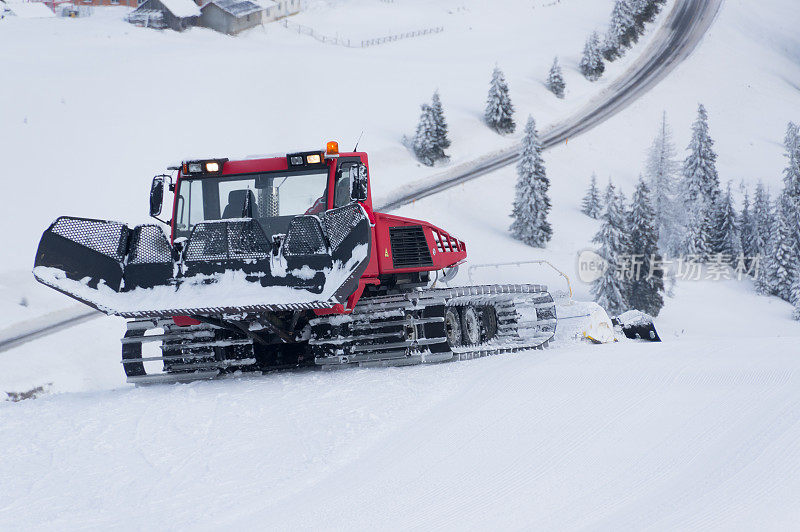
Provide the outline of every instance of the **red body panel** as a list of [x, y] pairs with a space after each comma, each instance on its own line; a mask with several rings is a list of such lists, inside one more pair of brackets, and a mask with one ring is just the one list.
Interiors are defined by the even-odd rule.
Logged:
[[[435, 271], [462, 263], [466, 258], [466, 245], [445, 231], [426, 222], [392, 215], [374, 212], [372, 206], [371, 181], [367, 154], [363, 152], [340, 153], [340, 157], [357, 157], [367, 166], [369, 179], [367, 201], [361, 202], [373, 226], [370, 262], [360, 281], [358, 290], [348, 299], [347, 306], [337, 305], [332, 309], [314, 311], [319, 315], [348, 312], [354, 307], [367, 285], [380, 285], [379, 276], [414, 272]], [[394, 269], [389, 228], [397, 226], [422, 226], [431, 255], [433, 266]], [[223, 164], [221, 175], [228, 175], [287, 170], [288, 166], [287, 158], [283, 156], [270, 158], [228, 161]], [[331, 209], [334, 199], [335, 170], [338, 157], [326, 158], [329, 169], [327, 199], [327, 207]], [[172, 238], [174, 241], [177, 199], [176, 195], [172, 212]], [[176, 184], [180, 184], [182, 176], [179, 171]], [[176, 324], [180, 325], [179, 321], [185, 321], [180, 317], [176, 317]]]

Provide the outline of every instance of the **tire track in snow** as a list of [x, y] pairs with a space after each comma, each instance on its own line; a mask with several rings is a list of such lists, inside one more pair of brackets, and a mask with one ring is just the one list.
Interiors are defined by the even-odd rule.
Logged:
[[[660, 485], [671, 485], [670, 489], [659, 488], [660, 495], [648, 498], [662, 501], [683, 491], [674, 488], [674, 484], [686, 479], [677, 478], [677, 473], [687, 462], [695, 459], [704, 452], [704, 443], [709, 442], [719, 445], [716, 435], [728, 432], [728, 418], [710, 415], [742, 394], [736, 387], [745, 386], [754, 387], [747, 399], [737, 398], [743, 405], [740, 415], [750, 414], [754, 417], [760, 415], [761, 402], [769, 402], [761, 395], [764, 388], [790, 384], [792, 372], [760, 369], [758, 360], [753, 360], [748, 369], [735, 372], [723, 370], [724, 374], [720, 376], [720, 370], [710, 371], [692, 366], [693, 372], [681, 371], [669, 382], [669, 386], [689, 386], [699, 389], [712, 389], [724, 385], [728, 390], [697, 410], [667, 436], [641, 454], [628, 467], [614, 471], [614, 476], [608, 477], [593, 490], [584, 494], [579, 498], [565, 500], [562, 506], [545, 519], [531, 523], [533, 528], [539, 529], [596, 527], [614, 529], [625, 527], [636, 529], [651, 525], [651, 521], [644, 519], [637, 524], [617, 522], [614, 518], [631, 506], [641, 505], [640, 498]], [[562, 517], [570, 514], [570, 510], [577, 506], [587, 510], [566, 520]], [[638, 412], [638, 417], [645, 419], [658, 410], [651, 404], [647, 412]], [[673, 524], [657, 528], [678, 529], [695, 528], [685, 525], [677, 526]], [[653, 460], [659, 456], [669, 456], [667, 460]]]

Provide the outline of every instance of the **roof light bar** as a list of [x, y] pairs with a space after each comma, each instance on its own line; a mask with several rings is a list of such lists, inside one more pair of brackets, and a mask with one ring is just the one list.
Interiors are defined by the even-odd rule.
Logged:
[[184, 161], [181, 166], [181, 173], [185, 176], [212, 175], [217, 175], [221, 173], [225, 163], [229, 160], [226, 158], [220, 158], [222, 159], [199, 160]]

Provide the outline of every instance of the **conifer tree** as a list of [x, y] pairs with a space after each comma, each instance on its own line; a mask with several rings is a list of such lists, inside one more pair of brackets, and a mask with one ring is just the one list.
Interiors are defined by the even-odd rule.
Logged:
[[438, 145], [437, 140], [435, 119], [431, 106], [424, 103], [421, 107], [422, 111], [412, 145], [413, 150], [418, 160], [428, 166], [433, 166], [436, 161], [444, 157], [444, 153]]
[[621, 56], [625, 50], [638, 40], [638, 34], [633, 9], [629, 0], [616, 0], [614, 6], [602, 50], [603, 55], [606, 60], [612, 61]]
[[784, 194], [777, 201], [775, 218], [771, 235], [771, 255], [772, 269], [769, 281], [770, 292], [787, 301], [791, 299], [798, 263], [800, 257], [794, 236], [795, 229], [792, 223], [793, 212], [788, 195]]
[[438, 91], [438, 90], [434, 92], [432, 99], [431, 110], [433, 115], [434, 127], [435, 125], [434, 132], [437, 146], [442, 150], [442, 155], [444, 156], [443, 150], [449, 148], [451, 143], [448, 137], [448, 126], [445, 119], [443, 109]]
[[499, 133], [503, 134], [514, 133], [516, 126], [513, 118], [514, 110], [509, 94], [509, 89], [502, 71], [496, 66], [493, 72], [490, 88], [487, 98], [487, 104], [484, 117], [487, 125]]
[[603, 199], [603, 205], [607, 207], [610, 202], [618, 201], [618, 195], [616, 189], [611, 180], [609, 182], [604, 192]]
[[[713, 149], [714, 143], [709, 134], [708, 125], [708, 116], [704, 107], [701, 103], [698, 107], [698, 116], [692, 127], [692, 138], [688, 147], [689, 153], [684, 162], [681, 187], [682, 191], [682, 201], [688, 212], [687, 225], [692, 229], [690, 239], [695, 250], [699, 251], [701, 246], [697, 239], [700, 233], [705, 231], [709, 239], [711, 234], [711, 226], [713, 222], [713, 208], [720, 195], [720, 189], [719, 180], [716, 168], [716, 154]], [[708, 225], [705, 230], [699, 226]]]
[[784, 143], [787, 160], [787, 166], [784, 171], [784, 194], [788, 200], [792, 223], [794, 230], [796, 245], [800, 250], [800, 128], [795, 124], [791, 122], [788, 125]]
[[772, 232], [776, 224], [776, 212], [769, 197], [769, 193], [760, 181], [756, 188], [753, 205], [753, 221], [755, 236], [753, 242], [754, 246], [757, 251], [755, 279], [755, 287], [760, 294], [773, 295], [776, 293], [773, 282], [777, 275], [777, 265], [772, 254], [775, 242]]
[[[627, 229], [624, 215], [619, 209], [619, 200], [613, 199], [607, 202], [601, 228], [592, 241], [599, 245], [597, 252], [606, 262], [606, 267], [599, 278], [593, 282], [591, 290], [596, 302], [611, 314], [618, 314], [628, 308], [628, 304], [625, 298], [627, 287], [625, 281], [620, 277], [619, 272], [621, 268], [620, 261], [628, 251], [627, 236]], [[610, 182], [607, 191], [607, 197], [616, 198], [615, 189]]]
[[712, 252], [715, 254], [723, 254], [727, 260], [732, 263], [736, 258], [741, 249], [739, 241], [738, 229], [731, 191], [731, 183], [728, 182], [726, 193], [720, 196], [714, 206], [713, 213], [714, 221], [712, 237]]
[[525, 134], [522, 145], [522, 152], [517, 168], [518, 176], [515, 199], [511, 216], [513, 220], [510, 230], [515, 238], [535, 247], [543, 247], [552, 238], [552, 228], [548, 220], [548, 216], [551, 205], [548, 194], [549, 184], [541, 154], [542, 147], [539, 141], [534, 119], [529, 117], [525, 127]]
[[637, 24], [643, 26], [647, 23], [653, 22], [665, 3], [666, 3], [666, 0], [638, 0], [639, 5], [634, 7]]
[[790, 122], [787, 127], [787, 131], [784, 140], [785, 154], [787, 158], [787, 166], [784, 171], [784, 182], [786, 193], [793, 199], [800, 198], [800, 126]]
[[666, 115], [664, 111], [658, 133], [648, 153], [646, 168], [647, 183], [651, 193], [652, 204], [656, 214], [656, 220], [659, 236], [659, 246], [662, 252], [669, 256], [675, 256], [680, 253], [682, 244], [685, 239], [685, 209], [677, 203], [678, 192], [677, 187], [680, 166], [676, 158], [676, 149], [672, 139], [672, 133], [666, 120]]
[[565, 83], [561, 68], [558, 62], [557, 56], [554, 60], [548, 75], [547, 88], [559, 98], [563, 99], [565, 94]]
[[753, 203], [753, 248], [753, 256], [759, 255], [763, 256], [767, 254], [769, 235], [773, 222], [773, 217], [772, 202], [770, 196], [769, 191], [765, 189], [762, 182], [757, 182]]
[[593, 32], [587, 40], [583, 52], [579, 67], [584, 77], [590, 81], [595, 81], [599, 79], [605, 70], [605, 66], [603, 60], [600, 50], [599, 38], [597, 33]]
[[794, 308], [793, 307], [792, 319], [800, 321], [800, 271], [797, 271], [795, 277], [795, 279], [792, 290], [792, 301]]
[[591, 177], [589, 189], [583, 199], [582, 202], [581, 212], [586, 215], [594, 219], [598, 219], [602, 214], [602, 201], [600, 197], [600, 192], [597, 186], [597, 180], [596, 175], [594, 172]]
[[630, 256], [641, 263], [635, 271], [630, 284], [627, 300], [631, 307], [645, 312], [653, 316], [657, 316], [664, 303], [662, 295], [664, 291], [663, 273], [660, 268], [661, 258], [658, 249], [658, 232], [656, 226], [655, 212], [650, 201], [650, 192], [643, 178], [639, 179], [633, 198], [630, 219]]
[[748, 271], [752, 268], [752, 258], [759, 254], [756, 246], [754, 218], [750, 209], [750, 204], [749, 191], [745, 190], [742, 208], [738, 221], [739, 233], [739, 245], [741, 252], [745, 260], [745, 265]]
[[697, 216], [698, 222], [691, 225], [687, 233], [687, 239], [686, 250], [689, 255], [693, 255], [698, 261], [703, 262], [708, 261], [713, 253], [713, 242], [714, 225], [713, 209], [710, 207], [703, 206], [700, 212]]

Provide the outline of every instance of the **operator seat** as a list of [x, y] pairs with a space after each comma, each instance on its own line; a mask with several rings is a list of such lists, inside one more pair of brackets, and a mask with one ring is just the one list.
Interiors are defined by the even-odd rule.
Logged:
[[341, 207], [349, 204], [351, 200], [350, 195], [350, 179], [348, 175], [347, 177], [340, 177], [336, 185], [334, 203], [335, 208]]
[[[254, 208], [256, 204], [254, 195], [252, 190], [247, 189], [245, 190], [233, 190], [229, 192], [228, 199], [228, 203], [224, 210], [221, 218], [226, 219], [246, 217], [252, 217]], [[249, 195], [249, 208], [247, 213], [243, 213], [245, 201]]]

